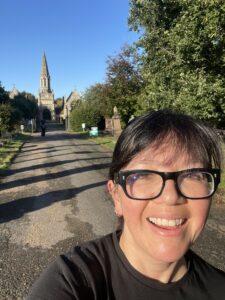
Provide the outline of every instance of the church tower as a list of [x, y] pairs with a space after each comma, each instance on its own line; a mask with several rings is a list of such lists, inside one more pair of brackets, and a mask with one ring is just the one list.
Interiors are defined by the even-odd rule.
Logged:
[[40, 81], [40, 86], [38, 98], [39, 116], [40, 119], [44, 119], [55, 120], [55, 107], [53, 90], [51, 90], [50, 79], [50, 77], [47, 62], [45, 53], [43, 54]]

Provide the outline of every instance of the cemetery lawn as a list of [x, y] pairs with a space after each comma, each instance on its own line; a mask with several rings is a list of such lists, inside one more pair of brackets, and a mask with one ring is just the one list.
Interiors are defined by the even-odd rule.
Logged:
[[104, 135], [106, 136], [99, 136], [93, 137], [89, 137], [89, 141], [90, 140], [99, 145], [105, 148], [109, 149], [113, 151], [117, 140], [118, 139], [112, 136], [110, 136]]
[[2, 141], [4, 146], [0, 147], [0, 175], [2, 175], [5, 170], [7, 170], [11, 163], [14, 158], [19, 151], [23, 144], [29, 137], [29, 135], [20, 134], [16, 134], [11, 138], [4, 139], [0, 139], [1, 143]]

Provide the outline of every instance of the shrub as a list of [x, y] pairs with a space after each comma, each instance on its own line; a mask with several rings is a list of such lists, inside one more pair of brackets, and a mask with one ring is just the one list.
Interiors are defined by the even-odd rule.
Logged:
[[74, 131], [82, 131], [82, 123], [85, 123], [86, 125], [86, 129], [89, 129], [94, 126], [95, 127], [99, 127], [99, 129], [104, 129], [102, 125], [101, 126], [103, 117], [102, 118], [101, 114], [97, 108], [91, 106], [85, 105], [87, 104], [82, 104], [80, 107], [76, 108], [71, 112], [70, 117], [70, 121], [71, 129]]

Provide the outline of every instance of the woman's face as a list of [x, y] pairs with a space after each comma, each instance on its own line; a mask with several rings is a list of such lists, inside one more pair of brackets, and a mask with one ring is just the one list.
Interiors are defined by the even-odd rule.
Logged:
[[[124, 226], [120, 241], [121, 247], [127, 257], [131, 257], [137, 264], [145, 264], [148, 262], [159, 263], [163, 262], [168, 263], [175, 262], [181, 259], [187, 250], [195, 241], [201, 232], [205, 224], [210, 207], [211, 199], [194, 200], [190, 200], [179, 195], [175, 188], [175, 184], [173, 180], [167, 180], [162, 194], [157, 198], [153, 200], [134, 200], [127, 197], [119, 184], [116, 188], [111, 180], [107, 184], [113, 198], [117, 214], [123, 216], [124, 220]], [[123, 170], [129, 170], [146, 169], [167, 172], [173, 172], [191, 168], [196, 168], [203, 167], [201, 163], [193, 161], [184, 153], [176, 153], [170, 146], [166, 145], [158, 149], [148, 148], [139, 153]]]

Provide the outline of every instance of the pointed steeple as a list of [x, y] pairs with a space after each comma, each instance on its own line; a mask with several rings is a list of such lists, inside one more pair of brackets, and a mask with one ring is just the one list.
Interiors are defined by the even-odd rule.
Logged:
[[49, 77], [49, 74], [47, 62], [45, 52], [44, 52], [42, 60], [42, 63], [41, 76], [44, 76]]
[[41, 74], [40, 75], [40, 86], [38, 98], [39, 116], [40, 121], [44, 118], [45, 118], [44, 113], [45, 110], [48, 110], [51, 119], [55, 121], [55, 111], [54, 94], [52, 89], [51, 91], [50, 82], [50, 78], [45, 51], [42, 58]]
[[14, 83], [12, 91], [9, 93], [9, 98], [11, 99], [15, 99], [13, 98], [19, 94], [19, 92], [16, 88]]
[[43, 91], [51, 92], [50, 81], [50, 76], [49, 74], [47, 62], [45, 52], [44, 52], [42, 60], [42, 64], [40, 80], [40, 90]]

